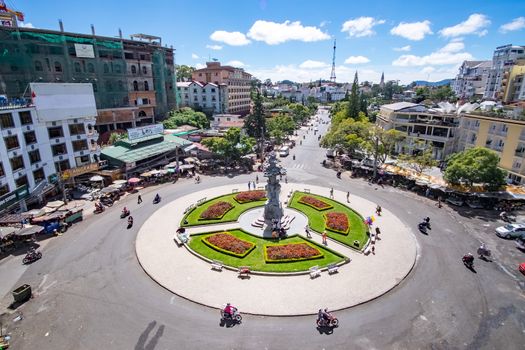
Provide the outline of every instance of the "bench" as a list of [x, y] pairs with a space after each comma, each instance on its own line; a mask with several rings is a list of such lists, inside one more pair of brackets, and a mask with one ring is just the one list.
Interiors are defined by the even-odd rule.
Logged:
[[181, 246], [189, 241], [189, 235], [186, 233], [177, 233], [174, 238], [174, 239], [177, 244], [177, 245]]
[[211, 269], [214, 270], [218, 271], [222, 271], [223, 267], [223, 264], [219, 261], [216, 260], [212, 261], [211, 265]]
[[364, 251], [363, 250], [364, 255], [369, 255], [371, 250], [371, 244], [369, 244]]
[[321, 274], [321, 269], [320, 271], [319, 266], [316, 265], [309, 268], [309, 274], [311, 279], [313, 279], [320, 276]]
[[250, 272], [250, 268], [246, 266], [243, 266], [238, 268], [238, 277], [241, 278], [245, 278], [249, 277]]
[[338, 273], [338, 266], [335, 264], [329, 264], [327, 267], [328, 274], [330, 275], [336, 273]]

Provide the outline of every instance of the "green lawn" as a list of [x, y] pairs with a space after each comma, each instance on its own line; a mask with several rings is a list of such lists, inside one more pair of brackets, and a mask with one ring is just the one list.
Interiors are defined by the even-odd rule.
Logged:
[[[251, 270], [255, 271], [274, 272], [289, 272], [306, 271], [311, 267], [317, 265], [320, 267], [324, 267], [330, 264], [343, 261], [344, 257], [334, 252], [306, 239], [296, 235], [279, 241], [263, 239], [263, 238], [249, 234], [239, 229], [227, 231], [236, 237], [255, 244], [256, 248], [245, 257], [241, 258], [222, 253], [206, 245], [202, 240], [215, 232], [192, 235], [189, 243], [189, 247], [199, 254], [210, 259], [221, 261], [225, 265], [234, 267], [249, 266]], [[322, 258], [303, 261], [276, 263], [266, 263], [264, 257], [264, 246], [273, 243], [279, 244], [290, 243], [302, 243], [306, 241], [311, 243], [324, 254]]]
[[[266, 200], [257, 201], [240, 204], [233, 197], [238, 193], [233, 193], [211, 199], [196, 207], [184, 216], [182, 220], [181, 226], [190, 227], [188, 226], [207, 225], [218, 223], [232, 222], [236, 221], [242, 213], [249, 209], [265, 205]], [[199, 220], [200, 214], [207, 209], [209, 205], [213, 204], [220, 201], [230, 202], [234, 207], [225, 214], [221, 219], [211, 220]], [[184, 224], [184, 220], [188, 220], [188, 224]]]
[[[317, 232], [322, 233], [325, 229], [325, 220], [324, 215], [333, 211], [342, 212], [346, 213], [349, 219], [350, 230], [348, 235], [340, 234], [327, 230], [327, 235], [332, 238], [352, 248], [362, 250], [368, 239], [367, 233], [367, 228], [364, 222], [364, 218], [347, 206], [329, 198], [309, 193], [295, 191], [289, 203], [289, 207], [293, 208], [305, 214], [309, 219], [309, 224], [310, 228]], [[299, 203], [299, 198], [303, 195], [309, 195], [331, 204], [333, 208], [327, 210], [319, 211], [307, 205]], [[354, 240], [359, 241], [359, 246], [357, 247], [353, 245]]]

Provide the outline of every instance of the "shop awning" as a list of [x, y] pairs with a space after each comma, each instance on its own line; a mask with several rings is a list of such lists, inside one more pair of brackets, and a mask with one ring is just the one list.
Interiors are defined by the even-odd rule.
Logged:
[[6, 226], [8, 227], [0, 227], [0, 239], [2, 239], [7, 236], [17, 231], [18, 229], [19, 228], [12, 227]]
[[42, 231], [44, 229], [40, 226], [27, 226], [13, 233], [17, 236], [21, 236], [19, 237], [26, 236], [30, 236], [38, 233]]

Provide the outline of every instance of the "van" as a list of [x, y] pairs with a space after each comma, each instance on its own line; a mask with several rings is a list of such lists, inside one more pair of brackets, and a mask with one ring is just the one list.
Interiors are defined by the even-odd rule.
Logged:
[[285, 157], [289, 155], [289, 147], [287, 146], [283, 146], [279, 151], [279, 153], [278, 151], [280, 157]]

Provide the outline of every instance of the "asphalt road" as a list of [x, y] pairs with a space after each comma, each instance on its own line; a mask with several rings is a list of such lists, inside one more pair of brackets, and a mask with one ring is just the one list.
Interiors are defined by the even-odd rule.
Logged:
[[[470, 211], [445, 207], [438, 209], [433, 202], [412, 193], [370, 185], [362, 179], [336, 178], [334, 171], [320, 166], [325, 152], [318, 147], [317, 137], [310, 131], [301, 146], [297, 145], [283, 161], [290, 181], [333, 187], [370, 199], [387, 208], [414, 228], [423, 216], [430, 216], [433, 225], [429, 235], [418, 235], [419, 257], [413, 272], [396, 288], [378, 299], [350, 309], [336, 312], [341, 324], [331, 334], [321, 333], [315, 328], [315, 317], [264, 317], [245, 315], [242, 324], [227, 328], [219, 326], [219, 312], [175, 296], [152, 281], [141, 269], [134, 252], [134, 240], [141, 223], [158, 207], [150, 203], [157, 191], [163, 196], [162, 205], [194, 190], [236, 182], [254, 180], [256, 174], [233, 177], [202, 177], [201, 185], [186, 181], [150, 189], [142, 195], [144, 203], [136, 205], [136, 195], [129, 196], [104, 213], [72, 227], [64, 236], [52, 239], [45, 245], [43, 258], [29, 267], [16, 284], [29, 283], [36, 289], [36, 297], [18, 309], [23, 313], [22, 321], [12, 322], [13, 315], [7, 318], [14, 349], [316, 349], [522, 349], [525, 342], [525, 277], [516, 272], [518, 263], [525, 260], [525, 254], [514, 248], [514, 243], [494, 237], [494, 228], [500, 225], [493, 213], [478, 210]], [[476, 273], [469, 271], [460, 261], [466, 251], [475, 251], [481, 240], [485, 241], [493, 253], [493, 262], [475, 261]], [[119, 219], [120, 211], [124, 205], [130, 207], [136, 225], [128, 231], [124, 220]], [[320, 125], [320, 133], [326, 132], [327, 124]], [[329, 305], [330, 293], [327, 289], [326, 300]], [[381, 228], [384, 235], [388, 233], [388, 228]], [[213, 285], [209, 285], [209, 292], [213, 294]]]

